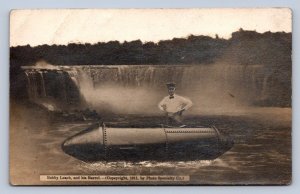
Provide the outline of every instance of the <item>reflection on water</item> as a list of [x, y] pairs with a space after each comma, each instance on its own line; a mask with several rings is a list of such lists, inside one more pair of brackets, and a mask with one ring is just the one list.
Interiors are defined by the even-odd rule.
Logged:
[[[263, 109], [251, 115], [235, 116], [226, 116], [222, 115], [214, 116], [190, 116], [185, 119], [187, 123], [198, 125], [208, 125], [212, 123], [218, 127], [221, 132], [231, 136], [235, 142], [233, 148], [215, 160], [205, 160], [184, 162], [180, 161], [175, 162], [171, 161], [164, 162], [150, 161], [128, 162], [123, 161], [113, 162], [108, 162], [102, 161], [91, 163], [87, 163], [76, 159], [64, 153], [61, 148], [62, 142], [67, 138], [83, 130], [92, 124], [86, 122], [78, 123], [53, 123], [31, 128], [24, 124], [24, 129], [17, 132], [13, 130], [14, 140], [11, 145], [12, 151], [11, 165], [17, 167], [10, 172], [18, 179], [19, 175], [31, 177], [33, 182], [40, 184], [39, 179], [39, 174], [96, 174], [103, 175], [107, 174], [130, 175], [138, 174], [145, 175], [191, 175], [191, 180], [190, 184], [286, 184], [290, 182], [291, 176], [291, 134], [290, 109], [281, 110], [286, 117], [278, 117], [266, 112]], [[138, 124], [145, 123], [158, 124], [162, 121], [160, 117], [148, 116], [128, 116], [124, 117], [105, 118], [109, 126], [119, 123], [125, 124]], [[267, 115], [272, 116], [268, 119], [262, 117]], [[100, 184], [102, 183], [93, 182], [88, 184]]]

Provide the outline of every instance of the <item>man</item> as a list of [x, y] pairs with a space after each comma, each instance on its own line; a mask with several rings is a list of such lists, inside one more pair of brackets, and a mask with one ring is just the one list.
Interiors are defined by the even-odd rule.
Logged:
[[167, 117], [167, 125], [171, 125], [182, 124], [182, 114], [185, 110], [189, 109], [192, 105], [192, 104], [191, 100], [175, 94], [176, 86], [176, 84], [172, 82], [173, 83], [168, 83], [166, 84], [168, 89], [169, 96], [167, 96], [158, 104], [159, 109], [165, 112]]

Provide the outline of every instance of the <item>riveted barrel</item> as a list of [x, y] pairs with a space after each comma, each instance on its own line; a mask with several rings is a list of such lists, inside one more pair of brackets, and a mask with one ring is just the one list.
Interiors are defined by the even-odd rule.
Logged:
[[208, 159], [216, 156], [223, 152], [223, 150], [228, 148], [228, 141], [220, 138], [220, 133], [216, 128], [212, 127], [184, 128], [166, 128], [162, 127], [158, 128], [117, 128], [107, 127], [104, 125], [97, 125], [87, 130], [67, 139], [63, 144], [62, 147], [65, 152], [77, 158], [88, 161], [99, 160], [137, 160], [147, 159], [151, 160], [172, 159]]

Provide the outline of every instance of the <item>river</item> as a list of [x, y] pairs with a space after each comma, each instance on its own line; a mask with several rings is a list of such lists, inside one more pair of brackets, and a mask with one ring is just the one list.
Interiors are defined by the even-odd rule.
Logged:
[[[21, 184], [66, 184], [66, 182], [39, 182], [39, 176], [43, 174], [58, 174], [71, 175], [82, 174], [105, 175], [188, 175], [192, 178], [190, 182], [179, 182], [170, 184], [232, 185], [283, 184], [289, 184], [291, 180], [291, 108], [249, 108], [244, 111], [232, 113], [223, 113], [211, 115], [206, 114], [186, 116], [185, 122], [204, 125], [212, 123], [219, 128], [221, 132], [232, 137], [235, 143], [231, 149], [221, 156], [213, 160], [183, 161], [167, 161], [163, 162], [153, 161], [146, 161], [132, 162], [126, 161], [110, 162], [100, 161], [89, 163], [73, 158], [62, 151], [61, 145], [65, 139], [85, 129], [93, 123], [88, 121], [80, 122], [54, 121], [49, 119], [49, 115], [43, 112], [35, 111], [23, 105], [11, 103], [11, 109], [10, 152], [11, 182]], [[161, 123], [161, 117], [152, 115], [123, 115], [111, 116], [102, 118], [109, 124], [119, 124], [123, 125], [135, 123]], [[87, 184], [114, 184], [112, 183], [95, 181]], [[67, 184], [79, 184], [73, 182]], [[134, 184], [142, 184], [137, 182]], [[167, 184], [163, 182], [159, 184]]]

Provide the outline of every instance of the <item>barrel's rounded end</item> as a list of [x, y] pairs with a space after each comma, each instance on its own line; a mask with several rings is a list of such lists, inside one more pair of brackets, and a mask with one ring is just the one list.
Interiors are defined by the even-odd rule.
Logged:
[[62, 150], [69, 155], [70, 155], [76, 158], [87, 162], [91, 162], [105, 159], [105, 149], [103, 144], [102, 131], [102, 126], [96, 126], [98, 127], [88, 129], [81, 132], [65, 140], [62, 144]]

